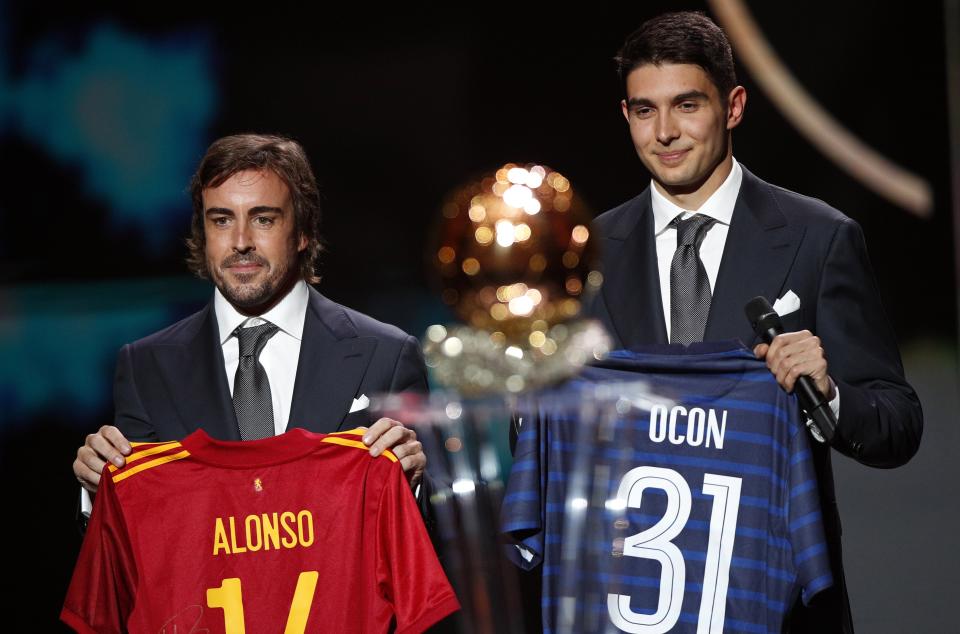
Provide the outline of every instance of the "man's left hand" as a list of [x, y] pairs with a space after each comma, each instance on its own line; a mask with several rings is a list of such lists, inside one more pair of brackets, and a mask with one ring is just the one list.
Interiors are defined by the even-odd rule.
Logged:
[[828, 401], [833, 399], [835, 395], [834, 384], [828, 374], [828, 365], [820, 339], [807, 330], [777, 335], [769, 345], [765, 343], [758, 344], [754, 349], [755, 356], [759, 359], [765, 360], [767, 366], [775, 376], [779, 385], [789, 392], [793, 391], [797, 379], [804, 374], [813, 379], [818, 390], [825, 396]]
[[380, 418], [364, 433], [363, 441], [369, 448], [371, 456], [379, 456], [383, 451], [388, 449], [396, 455], [409, 482], [411, 488], [415, 489], [421, 481], [427, 462], [421, 443], [417, 439], [415, 431], [404, 426], [401, 422], [388, 418]]

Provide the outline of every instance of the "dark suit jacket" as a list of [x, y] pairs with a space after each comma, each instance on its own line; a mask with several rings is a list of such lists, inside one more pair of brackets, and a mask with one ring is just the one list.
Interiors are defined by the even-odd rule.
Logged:
[[[831, 374], [839, 389], [841, 403], [835, 448], [863, 464], [891, 468], [907, 462], [917, 450], [922, 432], [922, 413], [918, 398], [905, 379], [894, 334], [883, 309], [861, 230], [855, 222], [822, 202], [769, 184], [743, 169], [743, 178], [721, 260], [704, 338], [708, 340], [738, 339], [750, 347], [758, 342], [744, 314], [744, 305], [759, 294], [773, 301], [791, 290], [801, 299], [800, 310], [783, 317], [785, 331], [809, 330], [822, 339]], [[668, 343], [660, 294], [650, 190], [596, 218], [593, 235], [600, 237], [604, 280], [601, 292], [587, 302], [586, 313], [604, 322], [617, 347], [628, 348], [653, 343]], [[843, 582], [840, 548], [841, 529], [835, 498], [829, 448], [813, 442], [825, 523], [837, 585], [834, 592], [816, 600], [817, 610], [796, 610], [792, 631], [829, 631], [852, 630]]]
[[[115, 426], [131, 441], [157, 441], [180, 440], [200, 428], [216, 439], [240, 441], [238, 425], [227, 381], [213, 301], [202, 310], [167, 328], [120, 348], [114, 384]], [[299, 427], [321, 434], [371, 425], [374, 421], [369, 408], [349, 413], [353, 401], [358, 396], [407, 391], [426, 392], [428, 387], [425, 363], [418, 341], [401, 330], [333, 302], [310, 287], [288, 427]], [[435, 483], [425, 472], [416, 499], [431, 539], [436, 538], [436, 521], [429, 503]]]
[[[180, 440], [200, 427], [217, 439], [240, 440], [238, 426], [228, 385], [212, 300], [202, 311], [145, 338], [124, 346], [119, 352], [114, 386], [115, 424], [128, 439], [138, 441]], [[398, 329], [332, 302], [311, 287], [288, 424], [322, 434], [373, 423], [368, 409], [348, 414], [354, 398], [386, 392], [427, 391], [426, 367], [417, 340]]]

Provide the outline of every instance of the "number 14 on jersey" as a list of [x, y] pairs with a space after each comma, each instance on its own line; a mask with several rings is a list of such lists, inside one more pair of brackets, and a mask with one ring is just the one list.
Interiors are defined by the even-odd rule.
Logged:
[[[226, 634], [246, 634], [241, 581], [236, 577], [224, 579], [219, 587], [207, 589], [207, 606], [211, 608], [219, 608], [224, 610], [224, 624]], [[318, 579], [318, 571], [306, 571], [300, 573], [288, 614], [284, 634], [304, 634]]]

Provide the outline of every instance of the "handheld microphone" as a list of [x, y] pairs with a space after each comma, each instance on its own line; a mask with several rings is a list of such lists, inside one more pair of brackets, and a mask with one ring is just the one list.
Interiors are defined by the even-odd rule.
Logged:
[[[835, 435], [837, 420], [825, 397], [820, 393], [811, 377], [805, 375], [799, 377], [795, 383], [794, 389], [801, 407], [808, 416], [807, 426], [817, 440], [831, 444]], [[775, 336], [784, 332], [780, 316], [775, 312], [766, 298], [758, 295], [745, 305], [745, 313], [754, 331], [765, 343], [770, 344]]]

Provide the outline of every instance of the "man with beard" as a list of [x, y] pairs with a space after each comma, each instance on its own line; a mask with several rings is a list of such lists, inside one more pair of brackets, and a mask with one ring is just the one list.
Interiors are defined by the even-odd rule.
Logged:
[[[134, 441], [179, 441], [200, 427], [215, 439], [244, 440], [267, 437], [297, 426], [320, 434], [369, 425], [363, 440], [374, 457], [389, 448], [399, 459], [410, 484], [423, 500], [428, 492], [419, 490], [427, 460], [414, 431], [389, 418], [372, 421], [365, 406], [371, 393], [427, 390], [426, 369], [417, 340], [402, 331], [333, 302], [308, 285], [318, 280], [314, 266], [321, 248], [319, 238], [320, 206], [318, 188], [304, 150], [298, 143], [283, 137], [245, 134], [220, 138], [210, 146], [191, 182], [193, 213], [188, 263], [193, 273], [211, 280], [216, 287], [212, 301], [201, 311], [165, 329], [121, 348], [114, 383], [115, 421], [87, 437], [72, 467], [85, 492], [95, 493], [106, 462], [122, 467]], [[90, 496], [85, 493], [81, 505], [89, 508]]]

